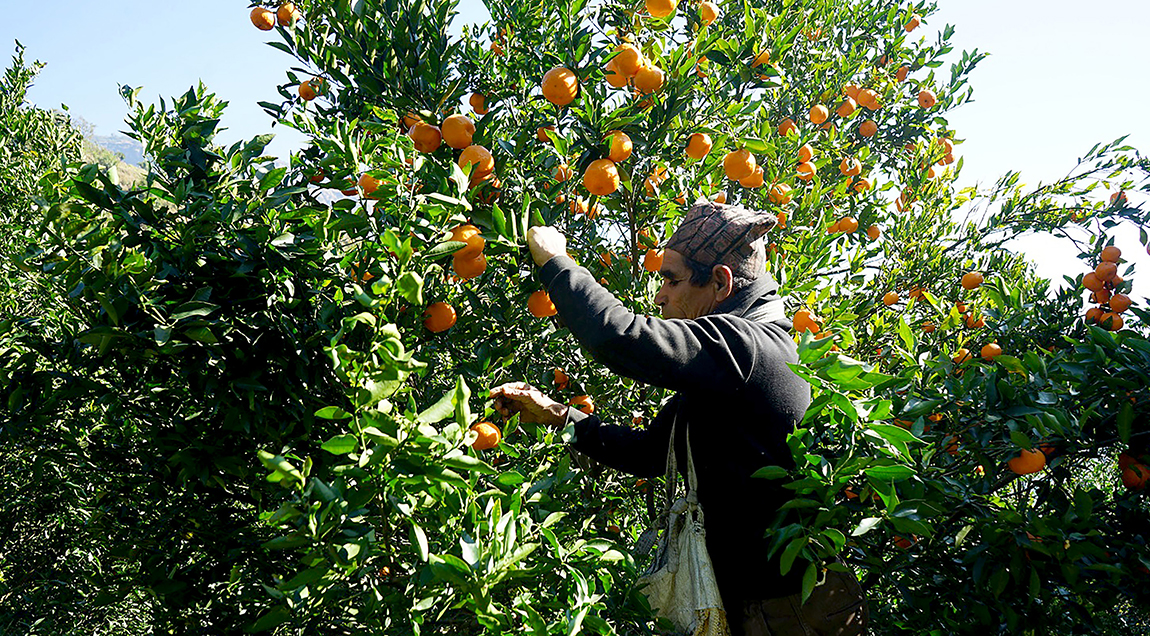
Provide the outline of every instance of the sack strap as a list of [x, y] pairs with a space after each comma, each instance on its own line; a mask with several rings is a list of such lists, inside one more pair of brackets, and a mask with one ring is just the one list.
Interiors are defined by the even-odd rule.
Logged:
[[[678, 478], [675, 448], [677, 424], [680, 409], [676, 408], [676, 412], [673, 421], [668, 447], [666, 466], [666, 497], [663, 515], [664, 520], [674, 504], [674, 496]], [[688, 474], [686, 499], [688, 504], [698, 509], [701, 519], [701, 508], [697, 508], [697, 477], [693, 460], [693, 453], [690, 441], [690, 429], [688, 424], [686, 428], [686, 440], [688, 464]]]

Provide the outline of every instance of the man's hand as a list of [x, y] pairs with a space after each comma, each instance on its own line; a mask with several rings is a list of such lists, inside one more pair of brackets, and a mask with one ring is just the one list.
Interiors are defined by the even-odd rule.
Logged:
[[541, 267], [553, 257], [562, 255], [566, 255], [566, 239], [558, 230], [550, 226], [539, 226], [528, 229], [527, 236], [528, 245], [533, 259], [537, 265]]
[[518, 382], [501, 385], [490, 390], [490, 395], [494, 402], [495, 409], [505, 418], [509, 418], [516, 413], [520, 414], [521, 421], [553, 427], [562, 427], [566, 421], [568, 406], [554, 401], [537, 389], [525, 383]]

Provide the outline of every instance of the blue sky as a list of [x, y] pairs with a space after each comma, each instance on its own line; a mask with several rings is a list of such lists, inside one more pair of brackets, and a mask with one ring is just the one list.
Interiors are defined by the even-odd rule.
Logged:
[[[1150, 99], [1150, 83], [1145, 81], [1145, 29], [1150, 23], [1150, 3], [1145, 0], [1109, 0], [1092, 4], [1074, 0], [938, 0], [941, 9], [919, 33], [933, 34], [949, 23], [958, 27], [954, 42], [958, 51], [977, 48], [993, 54], [972, 75], [976, 101], [948, 115], [960, 138], [968, 140], [958, 149], [967, 164], [959, 184], [989, 183], [1009, 169], [1022, 171], [1024, 182], [1050, 181], [1062, 175], [1095, 143], [1130, 134], [1129, 143], [1150, 153], [1150, 118], [1143, 116]], [[239, 0], [197, 0], [193, 2], [44, 0], [10, 3], [0, 24], [0, 49], [6, 67], [17, 38], [27, 47], [26, 57], [49, 63], [29, 96], [39, 107], [64, 105], [96, 125], [98, 135], [123, 129], [126, 107], [117, 92], [117, 84], [145, 87], [140, 98], [146, 101], [181, 94], [199, 80], [231, 104], [224, 120], [226, 142], [272, 131], [279, 135], [271, 150], [283, 156], [300, 141], [290, 129], [274, 128], [256, 101], [276, 99], [275, 89], [294, 60], [264, 43], [277, 36], [256, 30], [249, 22], [247, 3]], [[1022, 246], [1038, 263], [1041, 274], [1054, 277], [1083, 270], [1077, 262], [1053, 256], [1058, 246], [1046, 241], [1028, 241]], [[1120, 232], [1118, 244], [1128, 256], [1138, 253], [1140, 269], [1150, 268], [1150, 259], [1137, 241], [1137, 231]], [[461, 0], [462, 20], [486, 20], [486, 12], [479, 0]]]

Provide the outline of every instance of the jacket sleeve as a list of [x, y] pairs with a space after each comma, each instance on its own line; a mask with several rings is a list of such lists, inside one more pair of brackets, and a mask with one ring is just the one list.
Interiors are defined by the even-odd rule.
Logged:
[[[713, 315], [694, 320], [665, 319], [640, 315], [632, 312], [597, 282], [591, 274], [568, 257], [558, 256], [547, 262], [540, 272], [541, 278], [565, 325], [594, 358], [614, 372], [647, 384], [675, 390], [718, 390], [726, 392], [745, 383], [763, 348], [742, 320], [726, 315]], [[779, 348], [779, 359], [786, 359], [783, 350]]]
[[673, 418], [661, 411], [648, 428], [640, 429], [602, 423], [599, 418], [571, 408], [568, 412], [568, 421], [574, 424], [575, 438], [572, 444], [573, 448], [612, 468], [640, 477], [651, 478], [663, 475], [666, 470], [666, 463]]

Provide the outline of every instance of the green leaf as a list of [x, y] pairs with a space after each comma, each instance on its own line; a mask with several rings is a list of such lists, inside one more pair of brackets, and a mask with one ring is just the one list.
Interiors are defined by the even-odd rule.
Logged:
[[917, 472], [912, 468], [905, 465], [889, 465], [887, 466], [877, 466], [865, 469], [865, 472], [870, 478], [882, 481], [900, 481], [914, 476]]
[[263, 191], [267, 191], [278, 186], [283, 180], [287, 172], [287, 167], [277, 167], [267, 172], [260, 180], [259, 189]]
[[805, 603], [812, 593], [817, 581], [818, 569], [816, 563], [812, 562], [807, 567], [804, 573], [802, 584], [802, 602]]
[[411, 531], [411, 540], [417, 547], [419, 551], [420, 559], [425, 562], [429, 559], [429, 551], [428, 540], [426, 534], [418, 523], [413, 520]]
[[1002, 366], [1008, 371], [1026, 376], [1028, 372], [1026, 367], [1019, 358], [1006, 355], [1000, 355], [994, 359], [996, 363]]
[[1012, 441], [1019, 449], [1030, 450], [1034, 448], [1033, 444], [1029, 436], [1019, 431], [1011, 431], [1010, 436]]
[[780, 574], [785, 575], [791, 570], [794, 561], [802, 550], [807, 544], [809, 540], [805, 535], [792, 539], [784, 551], [780, 560]]
[[441, 422], [451, 416], [455, 410], [455, 402], [456, 392], [453, 391], [446, 394], [433, 405], [419, 414], [416, 418], [417, 422], [424, 424], [435, 424]]
[[862, 520], [856, 528], [852, 532], [851, 536], [856, 537], [864, 535], [875, 528], [881, 523], [882, 519], [878, 517], [870, 517]]
[[269, 469], [280, 475], [284, 478], [302, 483], [304, 479], [302, 473], [284, 458], [279, 455], [275, 455], [263, 450], [258, 450], [257, 455], [261, 462]]
[[358, 440], [354, 435], [348, 434], [343, 434], [333, 437], [321, 445], [321, 448], [326, 451], [335, 455], [345, 455], [354, 451], [358, 445]]
[[461, 559], [451, 554], [444, 554], [440, 555], [430, 555], [428, 563], [433, 574], [438, 578], [454, 585], [463, 587], [468, 585], [472, 574], [470, 567]]
[[486, 474], [494, 474], [498, 472], [496, 469], [485, 462], [472, 456], [460, 453], [456, 455], [444, 457], [443, 460], [444, 465], [453, 468]]
[[472, 416], [469, 405], [470, 390], [462, 375], [457, 378], [456, 390], [453, 397], [455, 409], [456, 422], [463, 428], [467, 428], [471, 425]]
[[253, 633], [265, 631], [272, 629], [288, 621], [291, 617], [290, 611], [285, 606], [276, 606], [266, 612], [245, 629], [249, 633]]
[[329, 406], [320, 409], [314, 413], [315, 417], [328, 420], [341, 420], [351, 418], [352, 414], [347, 412], [340, 408], [335, 406]]
[[1131, 434], [1131, 428], [1134, 417], [1134, 411], [1133, 406], [1129, 401], [1125, 401], [1119, 411], [1117, 418], [1117, 430], [1119, 439], [1128, 446]]
[[770, 479], [781, 479], [787, 477], [789, 473], [786, 469], [778, 466], [769, 466], [758, 469], [755, 473], [751, 474], [753, 478]]
[[423, 294], [423, 288], [424, 282], [422, 277], [417, 272], [408, 271], [401, 275], [396, 284], [398, 290], [403, 297], [409, 302], [418, 307], [422, 307], [424, 303]]

